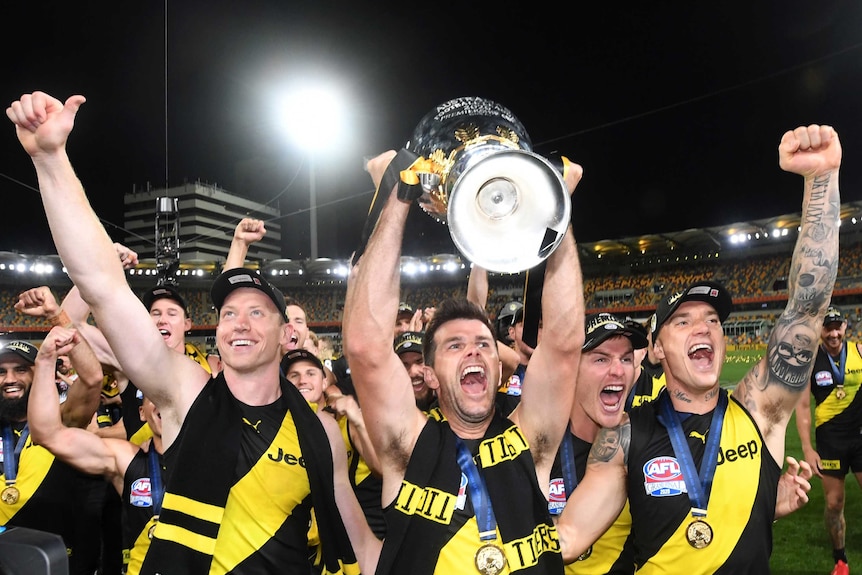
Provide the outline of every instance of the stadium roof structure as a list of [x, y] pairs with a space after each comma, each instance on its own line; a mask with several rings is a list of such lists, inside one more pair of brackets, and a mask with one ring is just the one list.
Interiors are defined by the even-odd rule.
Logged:
[[[583, 264], [588, 265], [589, 260], [610, 260], [633, 263], [632, 258], [651, 264], [678, 263], [682, 258], [698, 256], [704, 259], [714, 257], [733, 258], [736, 253], [741, 257], [750, 257], [753, 249], [756, 254], [781, 253], [785, 251], [785, 242], [794, 241], [801, 223], [801, 212], [762, 219], [745, 221], [722, 226], [604, 240], [591, 243], [579, 244], [582, 258], [588, 258]], [[862, 201], [841, 204], [841, 236], [854, 235], [846, 241], [858, 241], [862, 236]]]
[[[592, 276], [648, 267], [683, 265], [689, 262], [716, 259], [726, 260], [773, 254], [789, 254], [800, 225], [801, 212], [741, 222], [717, 227], [651, 234], [579, 244], [584, 275]], [[246, 266], [269, 276], [278, 285], [320, 285], [339, 284], [346, 281], [350, 261], [325, 258], [314, 260], [277, 259], [247, 262]], [[33, 284], [32, 274], [45, 276], [45, 283], [61, 284], [67, 281], [59, 256], [22, 254], [10, 251], [0, 251], [0, 285]], [[424, 257], [403, 255], [401, 265], [405, 281], [418, 280], [446, 281], [447, 277], [454, 281], [462, 281], [469, 273], [470, 263], [457, 254], [437, 254]], [[180, 256], [179, 283], [207, 285], [220, 270], [223, 262], [182, 260], [182, 246]], [[862, 201], [841, 204], [841, 244], [862, 242]], [[154, 259], [143, 259], [136, 269], [129, 271], [129, 281], [134, 285], [149, 285], [156, 281], [156, 263]]]

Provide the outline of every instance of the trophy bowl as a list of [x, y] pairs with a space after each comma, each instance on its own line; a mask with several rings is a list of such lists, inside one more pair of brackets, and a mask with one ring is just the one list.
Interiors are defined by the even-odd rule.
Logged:
[[423, 192], [418, 202], [427, 214], [448, 226], [453, 242], [466, 259], [492, 272], [516, 273], [533, 268], [546, 259], [561, 242], [571, 218], [571, 200], [561, 174], [548, 160], [534, 153], [527, 133], [520, 121], [505, 107], [493, 101], [476, 97], [462, 97], [440, 104], [419, 122], [406, 148], [421, 156], [421, 167], [417, 171]]

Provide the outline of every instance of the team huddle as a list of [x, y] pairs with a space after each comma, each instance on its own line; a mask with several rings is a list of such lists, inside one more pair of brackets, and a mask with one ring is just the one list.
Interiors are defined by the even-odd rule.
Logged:
[[[502, 309], [495, 324], [486, 313], [481, 268], [472, 269], [467, 299], [447, 299], [402, 320], [400, 262], [407, 217], [414, 204], [387, 175], [400, 161], [394, 150], [371, 159], [367, 165], [382, 205], [372, 233], [351, 271], [344, 305], [342, 370], [302, 348], [308, 331], [303, 310], [256, 272], [243, 268], [247, 246], [264, 234], [261, 222], [245, 221], [238, 226], [224, 272], [212, 284], [211, 297], [217, 313], [217, 363], [183, 340], [191, 322], [183, 297], [172, 286], [157, 286], [139, 298], [127, 284], [124, 268], [136, 264], [134, 255], [114, 244], [91, 207], [65, 151], [83, 96], [64, 101], [39, 92], [23, 96], [6, 110], [22, 146], [33, 161], [51, 234], [74, 288], [61, 304], [42, 286], [23, 293], [16, 307], [55, 325], [38, 348], [27, 342], [7, 343], [0, 351], [0, 417], [4, 489], [0, 498], [0, 525], [46, 530], [64, 537], [71, 573], [93, 573], [100, 537], [85, 501], [109, 483], [122, 505], [123, 572], [151, 575], [298, 573], [538, 574], [585, 573], [768, 573], [773, 522], [806, 504], [811, 473], [823, 474], [826, 491], [862, 468], [857, 457], [837, 449], [860, 382], [843, 371], [862, 365], [859, 347], [842, 345], [844, 317], [830, 305], [838, 266], [840, 141], [831, 126], [801, 126], [784, 134], [778, 147], [780, 168], [803, 177], [802, 218], [790, 268], [787, 306], [772, 329], [765, 354], [732, 389], [718, 384], [727, 349], [721, 324], [732, 314], [732, 296], [721, 283], [704, 279], [665, 294], [647, 326], [605, 313], [586, 315], [578, 251], [571, 225], [545, 264], [536, 345], [525, 343], [525, 308]], [[107, 366], [111, 366], [122, 401], [123, 436], [111, 437], [88, 428], [100, 401]], [[785, 460], [785, 435], [792, 414], [808, 413], [810, 390], [816, 400], [817, 452], [806, 427], [800, 427], [806, 461]], [[68, 355], [78, 378], [60, 395], [57, 360]], [[843, 509], [832, 510], [842, 538], [833, 537], [837, 568], [848, 569], [843, 547]], [[580, 165], [565, 161], [561, 174], [570, 195], [584, 174]], [[655, 392], [637, 391], [662, 380]]]

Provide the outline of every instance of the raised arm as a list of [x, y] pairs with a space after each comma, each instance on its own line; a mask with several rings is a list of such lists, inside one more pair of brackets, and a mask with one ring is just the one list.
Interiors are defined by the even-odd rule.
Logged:
[[193, 362], [168, 349], [145, 309], [127, 284], [112, 241], [94, 213], [66, 153], [66, 141], [72, 129], [77, 111], [85, 100], [82, 96], [72, 96], [64, 103], [41, 92], [22, 96], [7, 109], [7, 116], [13, 121], [20, 142], [33, 161], [47, 218], [57, 250], [70, 276], [79, 289], [125, 371], [138, 387], [159, 405], [165, 425], [166, 443], [170, 443], [172, 432], [178, 432], [180, 421], [208, 378]]
[[[393, 349], [393, 330], [398, 308], [400, 288], [400, 255], [405, 223], [411, 204], [398, 199], [393, 190], [377, 190], [385, 204], [363, 255], [352, 271], [349, 279], [343, 319], [344, 353], [349, 359], [351, 373], [370, 438], [380, 460], [384, 478], [384, 501], [394, 498], [405, 470], [406, 462], [426, 419], [416, 407], [409, 376]], [[368, 167], [376, 186], [396, 152], [389, 152], [370, 160]]]
[[247, 254], [250, 245], [256, 242], [261, 241], [267, 232], [264, 222], [262, 220], [251, 218], [244, 218], [236, 226], [233, 237], [224, 267], [225, 271], [231, 269], [244, 267]]
[[[528, 364], [522, 389], [521, 401], [510, 417], [523, 431], [530, 445], [538, 474], [548, 474], [570, 416], [581, 349], [585, 338], [583, 287], [581, 271], [571, 225], [569, 225], [563, 241], [548, 259], [544, 278], [542, 298], [542, 338]], [[571, 193], [581, 178], [582, 168], [576, 164], [568, 164], [564, 177]], [[546, 476], [540, 484], [546, 491], [548, 483]]]
[[117, 440], [105, 440], [86, 430], [64, 426], [61, 419], [61, 410], [54, 375], [56, 360], [59, 355], [68, 354], [79, 342], [79, 336], [75, 330], [56, 326], [48, 334], [37, 354], [28, 408], [28, 422], [33, 442], [44, 447], [58, 459], [85, 473], [104, 476], [122, 493], [122, 475], [138, 448], [125, 441]]
[[788, 303], [770, 335], [766, 354], [739, 383], [734, 394], [749, 410], [757, 423], [777, 464], [782, 465], [784, 458], [784, 439], [788, 420], [802, 394], [807, 393], [823, 319], [830, 300], [838, 266], [838, 242], [840, 207], [838, 176], [842, 153], [837, 133], [829, 126], [812, 125], [785, 132], [779, 147], [779, 158], [781, 169], [804, 176], [801, 227], [790, 264]]
[[474, 263], [469, 273], [466, 297], [469, 301], [475, 303], [484, 309], [486, 308], [489, 289], [488, 271]]
[[557, 523], [563, 561], [568, 564], [574, 561], [583, 553], [610, 527], [624, 506], [627, 494], [626, 485], [626, 462], [631, 441], [631, 427], [628, 416], [624, 416], [623, 422], [616, 428], [600, 429], [590, 451], [585, 475], [569, 498], [565, 507]]
[[[101, 365], [86, 340], [79, 335], [76, 339], [77, 343], [68, 354], [72, 365], [79, 377], [69, 388], [67, 398], [62, 405], [62, 418], [65, 425], [72, 427], [86, 428], [99, 405], [102, 379]], [[55, 326], [71, 327], [68, 316], [63, 315], [54, 295], [48, 286], [40, 286], [21, 293], [14, 307], [18, 312], [34, 317], [42, 317]]]

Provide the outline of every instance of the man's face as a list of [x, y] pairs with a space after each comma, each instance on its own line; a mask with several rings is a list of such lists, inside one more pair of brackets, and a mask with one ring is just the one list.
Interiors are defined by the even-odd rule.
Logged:
[[157, 407], [145, 396], [142, 400], [142, 404], [139, 408], [140, 420], [147, 423], [153, 432], [154, 436], [161, 437], [162, 433], [162, 422], [160, 413]]
[[13, 354], [4, 354], [0, 359], [0, 420], [13, 421], [25, 421], [27, 416], [27, 404], [33, 377], [33, 365]]
[[57, 371], [63, 375], [68, 375], [71, 370], [71, 365], [70, 358], [66, 355], [59, 355], [57, 363], [58, 367]]
[[674, 313], [663, 325], [658, 332], [654, 348], [657, 358], [665, 363], [670, 388], [672, 380], [680, 383], [683, 392], [700, 393], [717, 387], [726, 352], [726, 345], [720, 319], [717, 311], [708, 302], [688, 301], [682, 303]]
[[843, 321], [831, 322], [823, 326], [821, 334], [821, 340], [827, 352], [834, 356], [839, 354], [843, 346], [843, 342], [847, 327], [847, 323]]
[[323, 371], [316, 365], [310, 361], [300, 360], [291, 364], [285, 377], [295, 386], [309, 403], [315, 403], [320, 404], [324, 399], [323, 394], [325, 387], [325, 377]]
[[259, 290], [252, 288], [239, 288], [229, 294], [220, 310], [219, 321], [216, 331], [217, 344], [225, 370], [231, 370], [245, 373], [263, 367], [270, 367], [272, 363], [278, 364], [282, 355], [282, 346], [285, 346], [292, 331], [290, 324], [285, 324], [273, 301]]
[[185, 337], [185, 332], [191, 329], [191, 320], [187, 318], [183, 309], [176, 301], [168, 298], [161, 298], [154, 301], [150, 308], [150, 315], [168, 347], [177, 351], [184, 353]]
[[413, 315], [408, 312], [399, 312], [396, 321], [394, 329], [394, 335], [393, 339], [405, 332], [410, 331], [410, 323], [412, 319]]
[[606, 340], [594, 349], [582, 353], [579, 365], [576, 392], [576, 409], [595, 424], [597, 431], [599, 427], [611, 428], [619, 425], [624, 411], [625, 402], [634, 383], [635, 359], [631, 342], [628, 337], [621, 335]]
[[399, 356], [410, 377], [414, 395], [417, 404], [424, 404], [429, 402], [433, 396], [433, 390], [428, 387], [425, 381], [424, 374], [424, 359], [422, 353], [416, 352], [409, 351], [402, 352]]
[[437, 393], [441, 409], [445, 417], [451, 421], [455, 420], [468, 424], [477, 424], [487, 421], [493, 413], [495, 397], [501, 376], [501, 366], [494, 337], [487, 326], [478, 320], [466, 319], [450, 320], [440, 326], [434, 335], [436, 347], [433, 370], [435, 376], [432, 386], [439, 386]]
[[307, 324], [307, 319], [305, 311], [300, 306], [294, 305], [287, 305], [286, 312], [289, 322], [293, 328], [293, 334], [290, 338], [287, 345], [283, 351], [285, 353], [291, 350], [304, 348], [306, 340], [308, 336], [309, 328]]

